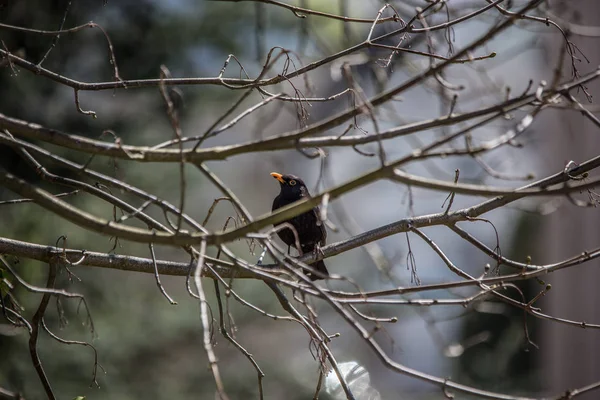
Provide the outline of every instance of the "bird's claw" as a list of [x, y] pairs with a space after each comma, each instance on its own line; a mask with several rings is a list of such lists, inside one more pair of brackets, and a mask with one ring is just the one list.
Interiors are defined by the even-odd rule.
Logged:
[[314, 252], [315, 256], [318, 256], [319, 254], [324, 257], [325, 255], [321, 248], [321, 246], [320, 244], [316, 244], [313, 250], [313, 254]]

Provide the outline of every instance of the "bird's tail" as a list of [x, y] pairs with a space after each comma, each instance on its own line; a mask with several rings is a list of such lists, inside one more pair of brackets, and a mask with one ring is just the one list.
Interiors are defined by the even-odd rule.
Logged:
[[[323, 261], [324, 260], [320, 260], [310, 265], [324, 276], [329, 276], [329, 274], [325, 264]], [[315, 275], [317, 274], [307, 273], [308, 277], [312, 280], [317, 280], [324, 279], [323, 277], [319, 276]]]
[[[330, 275], [329, 274], [325, 264], [323, 260], [320, 260], [312, 264], [310, 264], [311, 267], [315, 269], [319, 272], [326, 277]], [[307, 272], [307, 276], [313, 281], [323, 279], [325, 278], [309, 272]], [[315, 247], [305, 247], [307, 248], [302, 248], [304, 254], [306, 254], [315, 251]]]

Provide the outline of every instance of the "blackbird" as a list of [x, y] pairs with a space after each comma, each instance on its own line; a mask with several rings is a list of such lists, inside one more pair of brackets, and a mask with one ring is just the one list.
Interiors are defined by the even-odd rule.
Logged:
[[[284, 221], [291, 224], [297, 232], [301, 249], [303, 254], [314, 251], [321, 245], [325, 245], [327, 233], [323, 223], [320, 219], [319, 207], [316, 207], [311, 210]], [[304, 182], [299, 178], [293, 175], [284, 175], [274, 172], [270, 175], [280, 182], [280, 194], [273, 200], [272, 211], [285, 206], [299, 200], [311, 197]], [[296, 247], [294, 232], [289, 228], [278, 231], [278, 235], [283, 242], [288, 245], [288, 252], [290, 246]], [[312, 264], [312, 267], [326, 276], [330, 276], [323, 261], [320, 260]], [[307, 271], [307, 276], [314, 281], [322, 278]]]

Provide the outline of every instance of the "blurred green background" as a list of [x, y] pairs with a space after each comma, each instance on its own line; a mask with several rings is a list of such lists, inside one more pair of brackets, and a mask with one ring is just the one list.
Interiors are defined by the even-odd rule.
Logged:
[[[41, 332], [39, 343], [41, 361], [58, 398], [72, 398], [80, 394], [89, 399], [117, 398], [121, 399], [214, 398], [214, 383], [203, 348], [198, 302], [187, 295], [183, 278], [162, 277], [165, 288], [179, 303], [172, 307], [160, 293], [152, 275], [73, 266], [72, 270], [81, 280], [70, 281], [62, 269], [56, 286], [86, 295], [96, 331], [92, 335], [84, 311], [76, 301], [62, 301], [68, 324], [61, 327], [53, 300], [46, 315], [49, 327], [64, 339], [91, 341], [98, 350], [100, 368], [97, 378], [100, 388], [91, 385], [94, 358], [91, 348], [61, 345]], [[229, 53], [235, 54], [251, 72], [257, 72], [258, 42], [267, 36], [285, 32], [295, 19], [293, 14], [276, 9], [261, 17], [266, 32], [256, 33], [257, 8], [250, 4], [168, 1], [89, 1], [73, 1], [66, 19], [65, 29], [91, 20], [103, 26], [111, 39], [121, 78], [128, 79], [158, 78], [160, 65], [166, 65], [174, 77], [195, 76], [216, 76]], [[0, 113], [70, 132], [111, 141], [111, 136], [100, 136], [105, 129], [113, 130], [126, 144], [152, 144], [172, 139], [172, 132], [158, 88], [79, 93], [82, 108], [96, 111], [97, 120], [76, 112], [72, 90], [23, 70], [0, 70]], [[287, 341], [306, 350], [309, 338], [295, 324], [271, 321], [231, 301], [230, 309], [239, 330], [236, 336], [254, 355], [268, 377], [264, 382], [267, 398], [311, 398], [319, 368], [307, 351], [300, 355], [285, 351]], [[29, 203], [0, 209], [0, 235], [53, 246], [61, 234], [67, 237], [67, 247], [107, 252], [114, 246], [110, 238], [84, 231]], [[114, 80], [106, 41], [99, 29], [86, 29], [78, 33], [63, 35], [42, 66], [58, 73], [86, 82]], [[97, 159], [92, 164], [96, 170], [125, 180], [178, 205], [179, 182], [178, 167]], [[0, 386], [23, 394], [27, 399], [44, 398], [44, 392], [29, 358], [26, 333], [13, 336], [0, 336]], [[183, 87], [184, 104], [181, 113], [184, 133], [197, 134], [214, 122], [214, 116], [228, 108], [240, 93], [211, 86]], [[215, 330], [214, 338], [223, 380], [231, 398], [258, 398], [256, 372], [243, 356]], [[46, 30], [57, 30], [67, 6], [67, 1], [10, 1], [0, 8], [0, 23]], [[7, 48], [33, 62], [41, 60], [54, 38], [0, 29], [0, 37]], [[187, 168], [188, 206], [185, 210], [201, 222], [218, 192], [204, 181], [196, 169]], [[268, 312], [283, 313], [262, 282], [242, 281], [235, 289]], [[30, 168], [8, 147], [0, 146], [1, 166], [56, 193], [63, 189], [41, 182]], [[23, 278], [34, 284], [45, 285], [47, 266], [42, 263], [9, 257]], [[73, 198], [73, 203], [110, 219], [113, 208], [86, 195]], [[41, 299], [18, 286], [14, 293], [25, 308], [24, 316], [31, 317]], [[114, 253], [150, 257], [147, 247], [143, 245], [120, 242]], [[232, 210], [222, 202], [208, 226], [219, 230]], [[157, 247], [157, 257], [188, 261], [183, 252]], [[54, 148], [57, 153], [82, 164], [88, 160], [87, 156]], [[215, 315], [212, 281], [204, 282]], [[49, 165], [49, 171], [71, 177], [72, 172]], [[265, 195], [267, 204], [259, 212], [266, 212], [277, 187]], [[241, 242], [232, 247], [248, 255], [248, 247]], [[15, 197], [0, 187], [2, 198]], [[163, 214], [150, 209], [149, 213], [160, 220]], [[126, 193], [114, 193], [130, 200]]]

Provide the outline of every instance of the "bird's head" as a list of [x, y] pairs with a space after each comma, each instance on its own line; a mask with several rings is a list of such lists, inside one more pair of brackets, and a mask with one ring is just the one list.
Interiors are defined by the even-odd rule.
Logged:
[[293, 199], [297, 199], [308, 196], [308, 191], [305, 184], [301, 179], [296, 176], [287, 174], [283, 175], [272, 171], [271, 176], [279, 181], [281, 190], [280, 194], [284, 198]]

